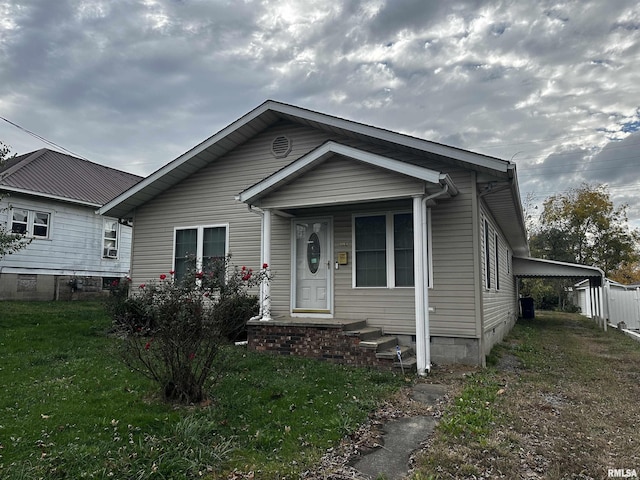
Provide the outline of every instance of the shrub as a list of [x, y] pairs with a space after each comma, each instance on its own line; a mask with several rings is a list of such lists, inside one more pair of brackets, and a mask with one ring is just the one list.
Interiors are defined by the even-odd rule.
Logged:
[[166, 400], [184, 403], [197, 403], [206, 399], [208, 389], [214, 385], [222, 371], [220, 348], [223, 343], [240, 337], [245, 330], [247, 320], [258, 312], [258, 300], [249, 290], [270, 276], [266, 265], [256, 273], [245, 267], [232, 266], [228, 257], [209, 262], [204, 270], [189, 270], [178, 279], [173, 271], [162, 275], [156, 280], [133, 287], [130, 281], [125, 281], [113, 286], [108, 306], [116, 331], [122, 339], [121, 354], [126, 364], [159, 384], [163, 396]]

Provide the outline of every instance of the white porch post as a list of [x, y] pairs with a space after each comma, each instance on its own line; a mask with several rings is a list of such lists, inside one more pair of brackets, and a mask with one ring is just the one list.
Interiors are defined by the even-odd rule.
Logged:
[[426, 374], [429, 367], [427, 359], [427, 343], [429, 340], [427, 335], [425, 319], [426, 309], [425, 297], [426, 287], [425, 282], [424, 241], [423, 212], [424, 208], [421, 195], [413, 197], [413, 218], [414, 240], [414, 273], [415, 295], [416, 338], [417, 373], [422, 376]]
[[[263, 211], [262, 254], [262, 263], [267, 264], [269, 269], [271, 266], [271, 210], [266, 209]], [[269, 281], [265, 279], [261, 284], [262, 314], [261, 320], [266, 321], [271, 320], [271, 306], [270, 285]]]

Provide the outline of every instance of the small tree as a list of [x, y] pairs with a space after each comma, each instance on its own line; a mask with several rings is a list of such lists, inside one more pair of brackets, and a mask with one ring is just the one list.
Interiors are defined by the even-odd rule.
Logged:
[[108, 307], [113, 317], [116, 330], [122, 338], [121, 355], [127, 365], [158, 383], [166, 400], [184, 403], [197, 403], [206, 399], [208, 390], [215, 384], [222, 370], [221, 346], [230, 339], [236, 338], [250, 317], [256, 315], [258, 310], [258, 299], [248, 291], [270, 275], [266, 265], [256, 273], [245, 267], [232, 266], [227, 258], [210, 262], [205, 270], [186, 272], [182, 278], [175, 279], [175, 272], [161, 275], [158, 280], [132, 287], [130, 280], [114, 283]]
[[[7, 226], [10, 222], [7, 222], [7, 225], [5, 225], [0, 224], [0, 260], [5, 256], [14, 253], [27, 246], [32, 240], [22, 235], [11, 232]], [[4, 169], [7, 163], [7, 162], [16, 155], [10, 156], [10, 149], [7, 145], [0, 141], [0, 179], [2, 178]], [[0, 193], [0, 201], [7, 196]], [[8, 209], [1, 209], [0, 211], [5, 211]]]
[[602, 269], [607, 275], [626, 263], [633, 263], [639, 259], [638, 248], [640, 234], [637, 230], [629, 228], [627, 224], [627, 204], [615, 208], [605, 185], [593, 186], [585, 184], [579, 188], [570, 190], [568, 193], [555, 195], [546, 199], [540, 219], [541, 228], [531, 242], [532, 253], [546, 258], [596, 266]]

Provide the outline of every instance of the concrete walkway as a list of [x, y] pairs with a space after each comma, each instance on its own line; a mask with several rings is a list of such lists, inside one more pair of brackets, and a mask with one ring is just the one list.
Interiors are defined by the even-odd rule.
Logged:
[[[390, 420], [383, 428], [383, 446], [364, 456], [353, 465], [356, 470], [374, 480], [380, 478], [387, 480], [398, 480], [404, 477], [409, 469], [408, 463], [412, 452], [418, 448], [423, 441], [427, 439], [434, 429], [437, 422], [432, 416], [416, 416]], [[413, 387], [411, 396], [415, 400], [433, 406], [446, 392], [444, 386], [420, 383]]]

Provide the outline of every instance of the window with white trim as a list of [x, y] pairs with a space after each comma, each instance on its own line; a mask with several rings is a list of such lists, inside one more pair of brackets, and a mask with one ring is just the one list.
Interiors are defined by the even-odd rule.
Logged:
[[17, 208], [13, 208], [11, 215], [12, 220], [11, 229], [12, 233], [20, 234], [36, 238], [49, 238], [50, 220], [50, 213], [39, 211]]
[[496, 286], [496, 290], [500, 290], [500, 270], [499, 266], [500, 262], [499, 245], [499, 238], [497, 233], [496, 232], [494, 237], [495, 241], [495, 268]]
[[206, 269], [208, 264], [216, 259], [223, 258], [227, 255], [228, 241], [228, 225], [213, 225], [211, 226], [201, 226], [180, 228], [176, 227], [174, 235], [174, 256], [173, 267], [176, 279], [182, 279], [187, 271], [191, 269], [199, 270]]
[[117, 220], [113, 219], [104, 219], [103, 236], [103, 258], [118, 259], [119, 237], [119, 225]]
[[[414, 245], [413, 214], [405, 212], [387, 212], [378, 214], [357, 215], [353, 216], [353, 244], [354, 248], [353, 287], [411, 287], [415, 286], [414, 271]], [[428, 257], [430, 263], [431, 258], [430, 253]]]
[[491, 286], [491, 267], [490, 240], [489, 222], [485, 217], [484, 221], [484, 255], [485, 277], [485, 288], [490, 290]]

